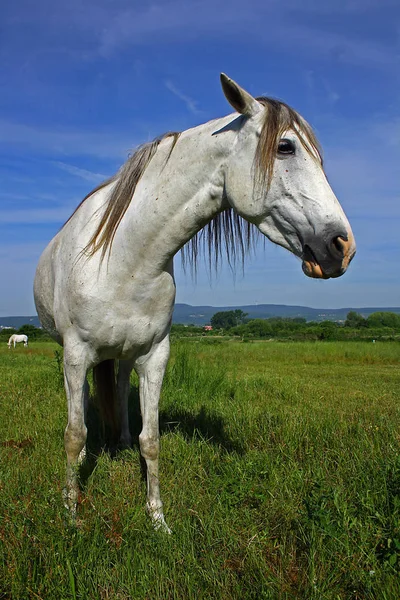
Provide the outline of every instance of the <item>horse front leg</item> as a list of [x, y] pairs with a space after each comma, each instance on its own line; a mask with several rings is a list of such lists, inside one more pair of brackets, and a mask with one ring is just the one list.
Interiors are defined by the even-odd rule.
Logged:
[[84, 457], [84, 451], [87, 435], [87, 430], [85, 422], [85, 408], [88, 391], [88, 385], [86, 380], [87, 366], [87, 358], [82, 346], [75, 343], [70, 345], [66, 342], [64, 346], [64, 378], [68, 407], [68, 422], [65, 431], [64, 438], [67, 461], [66, 486], [63, 491], [64, 504], [69, 511], [71, 521], [75, 522], [77, 505], [79, 493], [78, 471], [80, 463]]
[[133, 367], [133, 360], [120, 360], [119, 362], [117, 380], [117, 391], [118, 411], [119, 421], [121, 429], [121, 434], [119, 442], [121, 448], [130, 448], [132, 443], [131, 434], [129, 428], [129, 419], [128, 404], [130, 389], [130, 377]]
[[147, 471], [147, 500], [146, 507], [156, 529], [160, 529], [167, 533], [171, 533], [164, 519], [162, 502], [160, 497], [159, 480], [159, 400], [162, 382], [169, 356], [169, 340], [168, 336], [146, 355], [135, 362], [135, 369], [138, 374], [140, 382], [139, 390], [142, 419], [142, 430], [139, 436], [139, 440], [141, 453], [146, 463]]

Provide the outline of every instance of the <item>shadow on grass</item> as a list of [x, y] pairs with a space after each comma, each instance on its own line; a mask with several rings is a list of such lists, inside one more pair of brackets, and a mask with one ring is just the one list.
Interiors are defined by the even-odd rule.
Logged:
[[239, 442], [232, 440], [226, 431], [224, 418], [212, 411], [203, 405], [198, 412], [194, 414], [183, 407], [173, 410], [160, 411], [160, 432], [162, 436], [164, 433], [175, 432], [180, 433], [187, 440], [200, 439], [218, 447], [225, 452], [232, 453], [243, 454], [244, 450], [242, 445]]
[[[203, 405], [196, 415], [182, 407], [160, 411], [159, 419], [160, 435], [172, 432], [180, 433], [188, 441], [200, 439], [219, 447], [225, 452], [243, 454], [243, 449], [242, 445], [231, 439], [226, 432], [224, 419]], [[112, 441], [111, 430], [103, 423], [97, 407], [91, 402], [88, 409], [87, 420], [88, 435], [87, 440], [87, 457], [80, 469], [80, 478], [82, 487], [86, 487], [87, 482], [96, 466], [98, 458], [104, 452], [117, 459], [121, 449]], [[131, 386], [129, 401], [129, 423], [132, 440], [132, 448], [139, 451], [139, 436], [142, 425], [142, 420], [140, 410], [139, 391], [137, 386]], [[146, 469], [145, 462], [141, 457], [141, 464], [142, 478], [146, 478]]]

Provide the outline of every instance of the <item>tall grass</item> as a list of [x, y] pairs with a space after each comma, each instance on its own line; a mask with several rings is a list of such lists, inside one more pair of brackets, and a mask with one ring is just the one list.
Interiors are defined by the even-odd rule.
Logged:
[[[171, 537], [155, 532], [144, 512], [145, 487], [137, 440], [140, 425], [136, 378], [132, 379], [130, 424], [134, 435], [134, 447], [113, 457], [105, 451], [91, 457], [82, 474], [82, 492], [78, 529], [67, 526], [61, 496], [64, 474], [63, 430], [66, 422], [65, 396], [60, 384], [55, 346], [39, 343], [13, 352], [0, 349], [0, 598], [31, 599], [245, 599], [249, 598], [323, 600], [396, 599], [400, 598], [400, 469], [399, 344], [354, 343], [208, 343], [203, 341], [175, 343], [161, 399], [161, 489], [167, 521], [174, 531]], [[89, 424], [94, 428], [97, 422], [93, 415]]]

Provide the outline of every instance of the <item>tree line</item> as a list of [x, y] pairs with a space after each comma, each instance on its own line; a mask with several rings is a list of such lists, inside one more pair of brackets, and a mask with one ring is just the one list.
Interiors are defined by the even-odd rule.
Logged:
[[0, 330], [0, 341], [8, 341], [11, 335], [16, 334], [23, 334], [27, 335], [30, 341], [37, 339], [43, 340], [47, 340], [51, 339], [47, 332], [44, 329], [36, 327], [31, 324], [23, 324], [19, 329], [13, 328], [5, 328]]
[[[286, 317], [275, 317], [264, 319], [248, 319], [249, 314], [238, 309], [230, 311], [222, 311], [215, 313], [211, 319], [212, 331], [206, 332], [202, 326], [193, 325], [173, 324], [171, 330], [172, 336], [185, 337], [190, 337], [202, 335], [213, 336], [229, 335], [245, 339], [270, 339], [274, 338], [300, 340], [354, 340], [358, 339], [395, 340], [400, 340], [400, 314], [383, 311], [372, 313], [366, 318], [354, 311], [349, 312], [344, 323], [340, 323], [328, 320], [320, 322], [309, 321], [301, 317], [290, 318]], [[26, 324], [17, 329], [8, 328], [0, 330], [0, 342], [7, 342], [10, 336], [15, 333], [27, 335], [30, 341], [37, 340], [45, 341], [51, 339], [47, 332], [30, 324]]]
[[194, 336], [203, 334], [209, 336], [222, 335], [237, 336], [243, 339], [254, 339], [277, 338], [299, 340], [344, 340], [367, 339], [400, 339], [400, 315], [395, 313], [382, 311], [373, 313], [366, 318], [354, 311], [349, 312], [345, 321], [340, 323], [328, 320], [320, 322], [309, 321], [301, 317], [292, 318], [280, 317], [275, 317], [264, 319], [248, 319], [248, 314], [240, 310], [224, 311], [215, 313], [211, 319], [213, 330], [205, 334], [202, 327], [194, 326], [172, 325], [172, 333], [181, 336]]

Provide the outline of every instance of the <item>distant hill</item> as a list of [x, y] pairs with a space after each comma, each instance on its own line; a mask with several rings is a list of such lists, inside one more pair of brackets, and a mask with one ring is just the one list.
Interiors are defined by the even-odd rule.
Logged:
[[[194, 306], [179, 303], [175, 305], [173, 316], [173, 322], [176, 323], [202, 325], [209, 323], [211, 318], [216, 312], [234, 310], [239, 309], [248, 314], [248, 318], [259, 318], [264, 319], [274, 317], [302, 317], [309, 321], [322, 321], [326, 320], [339, 321], [345, 321], [348, 312], [353, 311], [359, 313], [365, 318], [372, 313], [380, 311], [389, 312], [400, 314], [400, 307], [364, 307], [360, 308], [354, 307], [343, 308], [337, 309], [313, 308], [301, 306], [295, 306], [268, 304], [233, 306]], [[11, 327], [18, 329], [25, 324], [30, 324], [40, 328], [40, 323], [37, 316], [12, 316], [8, 317], [0, 317], [0, 328]]]
[[8, 327], [12, 327], [18, 329], [27, 323], [36, 327], [41, 327], [41, 326], [38, 318], [36, 314], [35, 316], [20, 316], [0, 317], [0, 328]]

